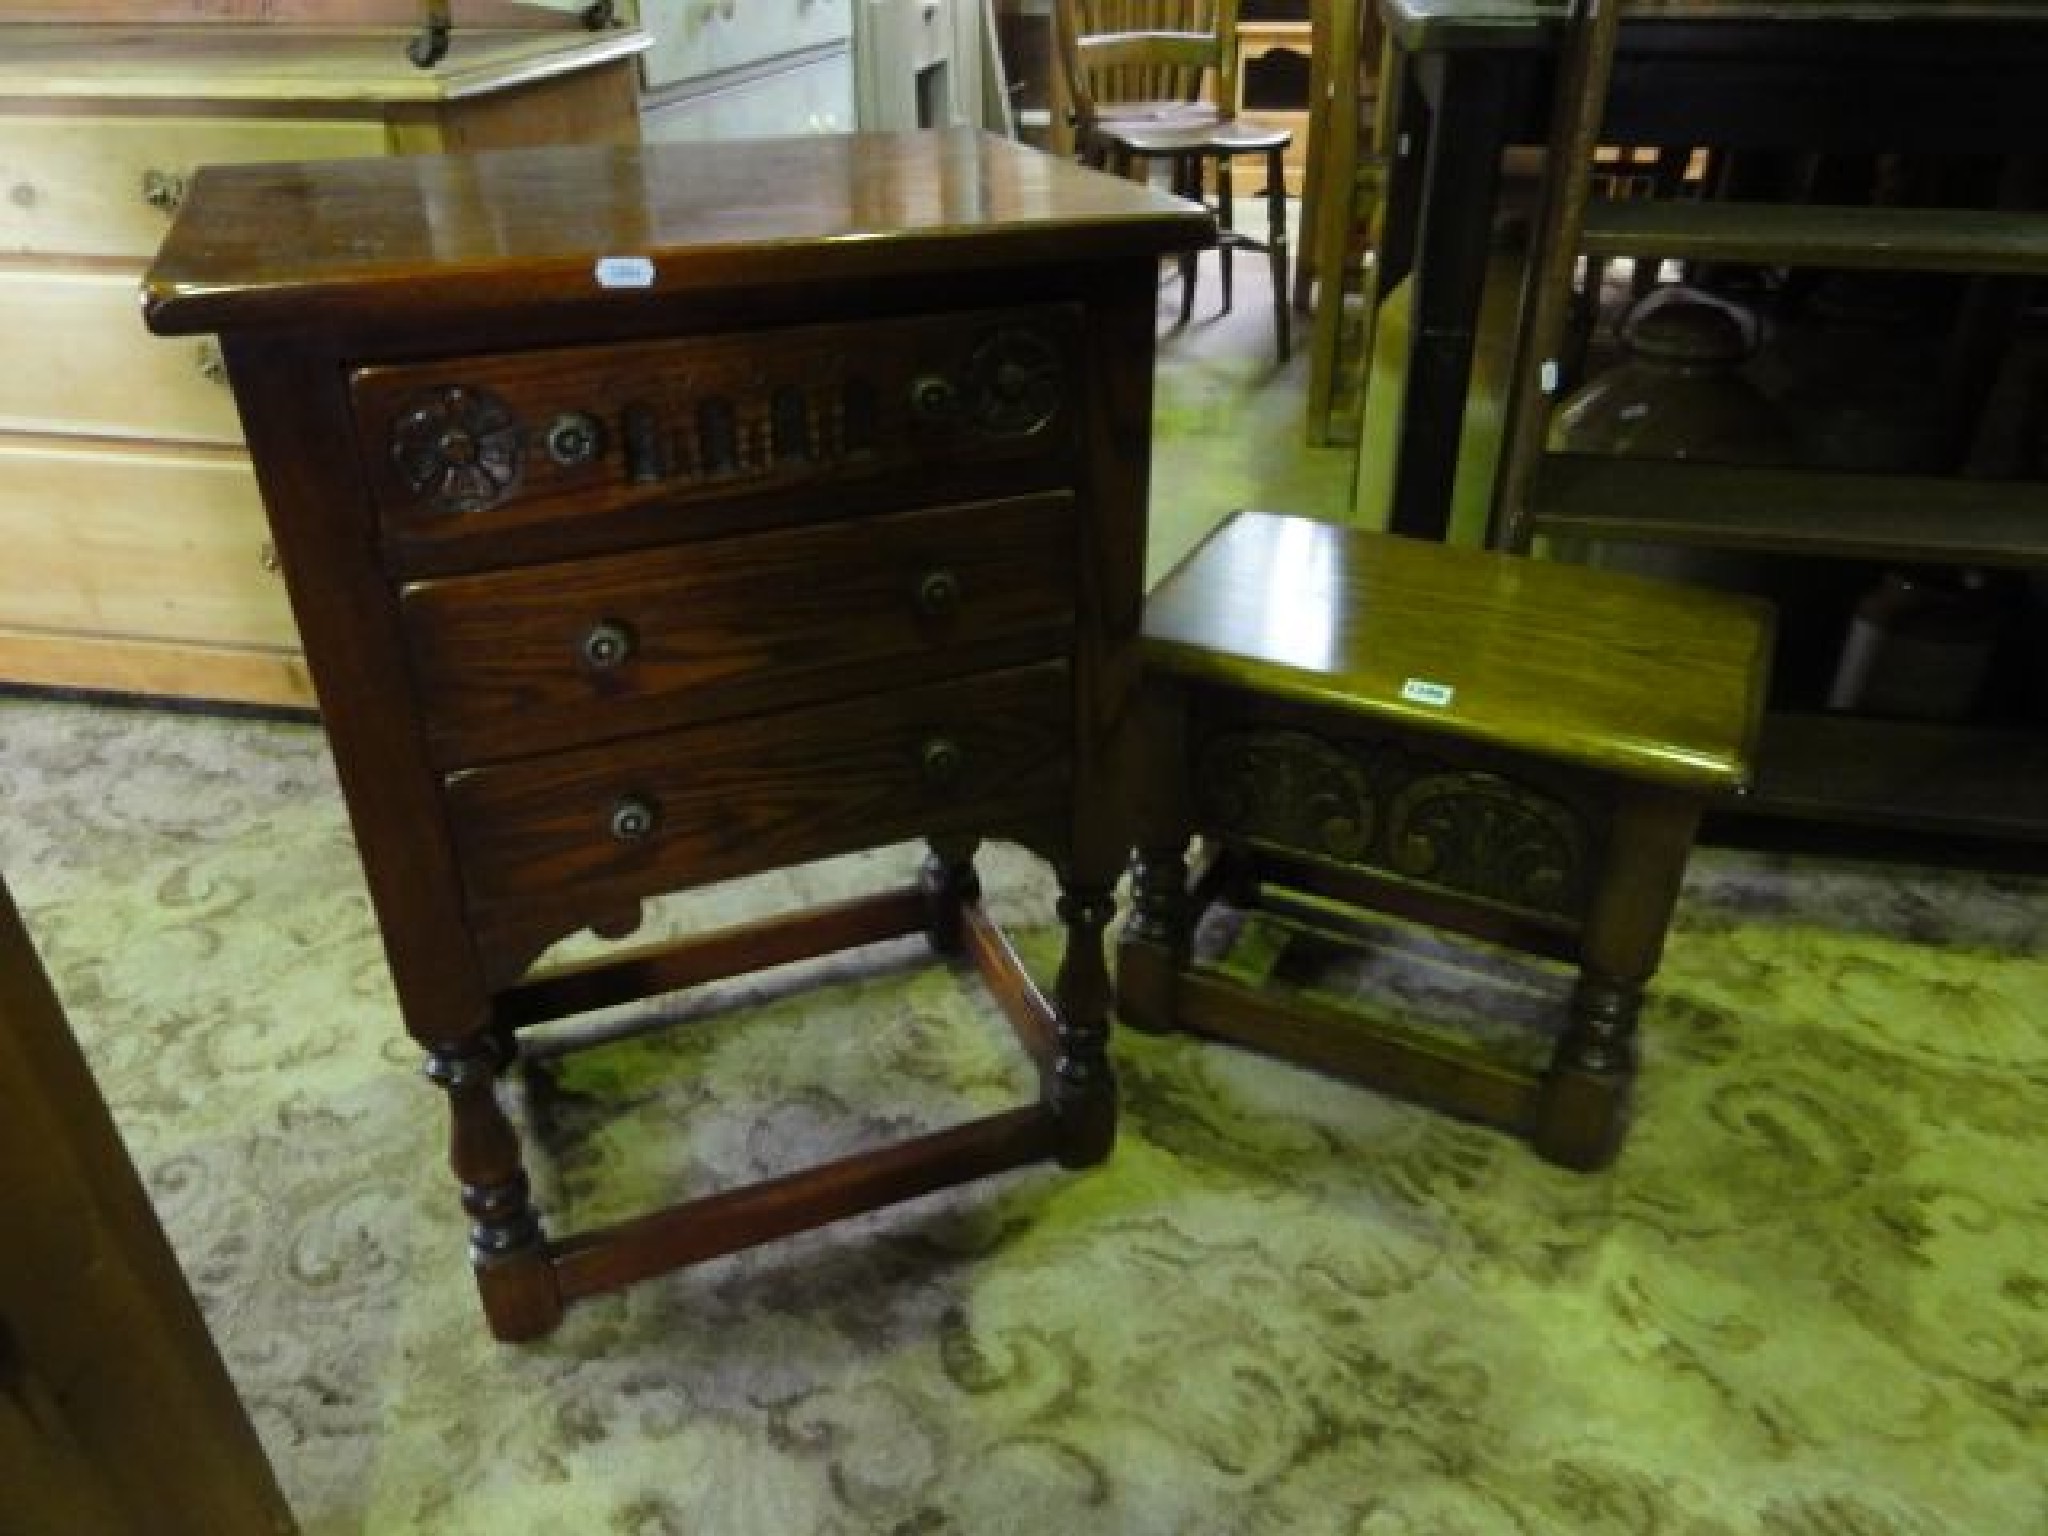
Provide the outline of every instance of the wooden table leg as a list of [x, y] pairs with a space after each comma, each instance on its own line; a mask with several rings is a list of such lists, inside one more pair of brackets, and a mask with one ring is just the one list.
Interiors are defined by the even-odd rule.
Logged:
[[1388, 50], [1388, 78], [1381, 88], [1390, 93], [1391, 142], [1380, 151], [1389, 158], [1376, 263], [1381, 298], [1411, 274], [1415, 263], [1426, 158], [1423, 152], [1428, 140], [1428, 107], [1415, 76], [1414, 56], [1397, 48]]
[[978, 900], [981, 893], [979, 875], [972, 861], [980, 843], [978, 838], [962, 836], [931, 839], [929, 854], [921, 869], [919, 883], [927, 907], [927, 938], [936, 953], [951, 955], [963, 950], [963, 918], [965, 905]]
[[1411, 348], [1403, 396], [1389, 531], [1442, 541], [1448, 527], [1504, 150], [1508, 137], [1513, 61], [1497, 52], [1434, 53], [1425, 61], [1437, 90], [1419, 183], [1420, 206], [1412, 290]]
[[1234, 301], [1233, 267], [1235, 246], [1234, 234], [1235, 200], [1234, 190], [1233, 157], [1227, 152], [1216, 156], [1218, 185], [1217, 214], [1221, 235], [1218, 248], [1222, 295], [1221, 313], [1230, 313]]
[[487, 1028], [468, 1039], [431, 1048], [427, 1059], [426, 1074], [448, 1094], [451, 1117], [450, 1164], [460, 1184], [462, 1205], [471, 1219], [470, 1246], [472, 1264], [490, 1330], [499, 1340], [514, 1341], [535, 1338], [552, 1330], [562, 1318], [563, 1303], [538, 1217], [530, 1201], [519, 1138], [497, 1097], [498, 1045]]
[[1060, 1122], [1059, 1162], [1068, 1168], [1093, 1165], [1106, 1158], [1113, 1145], [1116, 1119], [1116, 1089], [1107, 1053], [1112, 989], [1104, 954], [1103, 934], [1115, 913], [1112, 873], [1069, 868], [1061, 870], [1058, 914], [1067, 934], [1053, 997], [1058, 1048], [1050, 1086], [1051, 1100]]
[[1286, 363], [1291, 350], [1290, 311], [1286, 287], [1288, 260], [1284, 158], [1284, 150], [1277, 147], [1267, 153], [1268, 248], [1271, 267], [1278, 355], [1279, 362]]

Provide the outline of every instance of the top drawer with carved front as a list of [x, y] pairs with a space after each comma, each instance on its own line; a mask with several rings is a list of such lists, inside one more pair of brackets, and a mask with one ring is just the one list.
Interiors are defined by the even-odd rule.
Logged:
[[1077, 316], [1053, 306], [542, 351], [360, 369], [353, 377], [355, 411], [372, 496], [395, 563], [439, 551], [432, 564], [489, 563], [495, 541], [509, 537], [526, 553], [561, 554], [675, 537], [688, 527], [688, 513], [743, 493], [795, 491], [918, 470], [905, 488], [928, 493], [927, 470], [1042, 464], [1046, 485], [1064, 480], [1076, 429]]

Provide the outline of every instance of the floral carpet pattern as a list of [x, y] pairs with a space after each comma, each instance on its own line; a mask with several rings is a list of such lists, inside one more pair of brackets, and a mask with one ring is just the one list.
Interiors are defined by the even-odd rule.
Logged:
[[[475, 1305], [443, 1143], [443, 1111], [400, 1028], [322, 737], [304, 725], [0, 699], [0, 860], [305, 1530], [312, 1535], [921, 1536], [1019, 1532], [1391, 1536], [2041, 1536], [2048, 1505], [2048, 881], [1703, 849], [1644, 1021], [1646, 1058], [1629, 1139], [1615, 1167], [1592, 1177], [1549, 1168], [1514, 1141], [1236, 1050], [1120, 1032], [1124, 1131], [1105, 1168], [1014, 1173], [582, 1303], [540, 1344], [494, 1345]], [[538, 1059], [519, 1105], [553, 1152], [536, 1183], [556, 1231], [1023, 1098], [1030, 1074], [974, 985], [904, 942], [661, 1005], [676, 1027], [650, 1030], [646, 1011], [586, 1026], [603, 1043]], [[680, 923], [906, 874], [916, 851], [895, 851], [665, 906], [657, 920]], [[1049, 881], [1026, 857], [996, 848], [983, 864], [993, 906], [1046, 965]], [[1485, 994], [1445, 950], [1364, 1006], [1424, 1007]]]

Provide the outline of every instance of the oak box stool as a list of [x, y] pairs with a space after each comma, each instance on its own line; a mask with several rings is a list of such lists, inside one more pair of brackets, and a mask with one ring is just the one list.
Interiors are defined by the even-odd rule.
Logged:
[[[1120, 944], [1119, 1008], [1127, 1023], [1247, 1044], [1527, 1136], [1543, 1157], [1575, 1168], [1599, 1167], [1617, 1151], [1641, 996], [1655, 970], [1703, 806], [1747, 783], [1774, 629], [1768, 607], [1750, 599], [1575, 566], [1387, 536], [1282, 515], [1240, 511], [1208, 538], [1150, 597], [1145, 627], [1147, 772], [1141, 804], [1135, 911]], [[1568, 1019], [1546, 1067], [1530, 1071], [1469, 1043], [1375, 1023], [1313, 997], [1276, 995], [1191, 955], [1195, 922], [1226, 885], [1241, 903], [1308, 906], [1322, 927], [1374, 910], [1578, 966]], [[1205, 856], [1190, 881], [1187, 844], [1200, 833]]]

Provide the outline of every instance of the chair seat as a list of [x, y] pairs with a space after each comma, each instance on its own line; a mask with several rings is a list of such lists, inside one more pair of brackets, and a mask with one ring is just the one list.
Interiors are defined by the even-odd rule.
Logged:
[[[1286, 295], [1286, 187], [1282, 155], [1293, 141], [1291, 132], [1238, 123], [1218, 95], [1236, 90], [1238, 0], [1149, 0], [1141, 7], [1124, 0], [1054, 0], [1054, 33], [1062, 74], [1070, 96], [1078, 150], [1087, 165], [1146, 180], [1162, 165], [1176, 195], [1208, 204], [1205, 184], [1213, 175], [1224, 312], [1233, 301], [1233, 254], [1241, 249], [1265, 250], [1273, 266], [1277, 351], [1282, 363], [1290, 356], [1289, 316]], [[1266, 160], [1267, 235], [1263, 243], [1233, 230], [1232, 159], [1242, 154]], [[1191, 318], [1197, 265], [1195, 251], [1181, 252], [1181, 324]]]
[[1097, 104], [1092, 126], [1103, 128], [1119, 127], [1128, 124], [1165, 123], [1216, 124], [1221, 120], [1221, 113], [1212, 102], [1173, 99]]
[[1231, 120], [1207, 123], [1160, 120], [1131, 122], [1098, 122], [1096, 130], [1099, 137], [1112, 141], [1131, 154], [1144, 156], [1253, 154], [1283, 151], [1292, 144], [1292, 131]]

